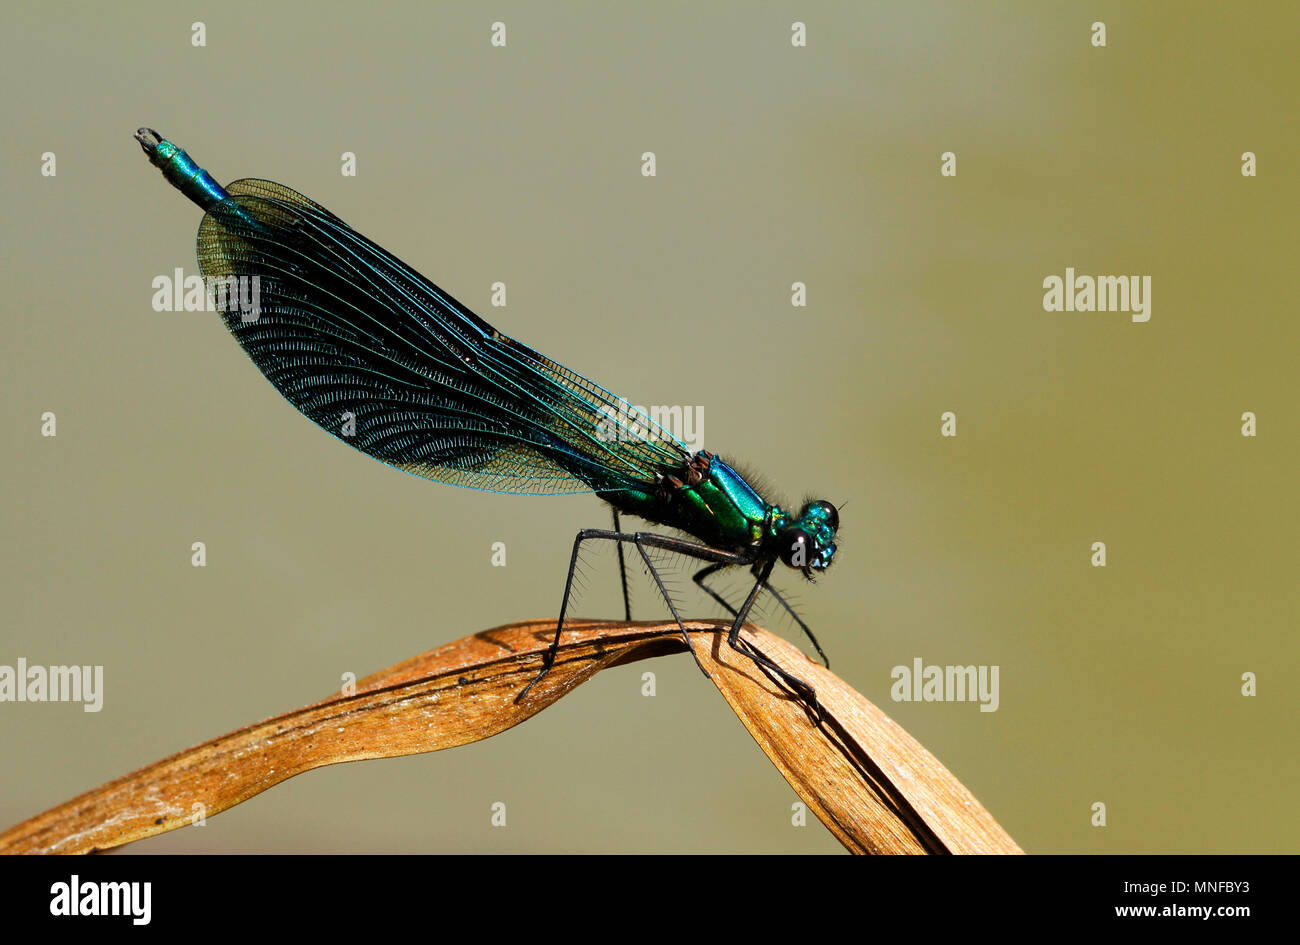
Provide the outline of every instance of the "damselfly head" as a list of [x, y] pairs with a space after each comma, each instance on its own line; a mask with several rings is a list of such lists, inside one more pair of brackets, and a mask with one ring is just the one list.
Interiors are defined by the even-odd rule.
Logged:
[[806, 504], [801, 511], [799, 517], [778, 532], [776, 542], [777, 552], [783, 563], [804, 573], [805, 577], [812, 578], [814, 574], [826, 570], [832, 562], [836, 547], [834, 540], [839, 523], [838, 510], [829, 501], [815, 500]]

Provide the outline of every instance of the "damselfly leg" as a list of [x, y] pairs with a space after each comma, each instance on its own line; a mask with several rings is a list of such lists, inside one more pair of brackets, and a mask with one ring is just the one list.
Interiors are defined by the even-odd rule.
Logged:
[[[616, 543], [622, 591], [625, 607], [625, 620], [631, 623], [630, 599], [623, 548], [623, 542]], [[621, 534], [621, 527], [619, 514], [617, 508], [613, 508], [613, 531]]]
[[756, 582], [739, 610], [728, 636], [728, 644], [735, 650], [749, 657], [774, 682], [783, 683], [792, 689], [803, 701], [814, 723], [819, 725], [823, 715], [813, 687], [786, 671], [747, 641], [740, 638], [739, 632], [760, 591], [766, 586], [775, 562], [769, 559], [756, 574]]
[[[764, 582], [763, 589], [774, 597], [801, 629], [811, 642], [821, 658], [823, 665], [829, 669], [829, 661], [819, 642], [808, 626], [780, 592], [769, 583]], [[727, 610], [734, 618], [739, 612], [723, 596], [705, 582], [707, 577], [729, 566], [725, 563], [716, 563], [707, 566], [694, 574], [692, 580], [704, 591]]]
[[[543, 669], [516, 697], [516, 702], [522, 701], [528, 693], [552, 668], [557, 655], [582, 543], [591, 540], [613, 540], [620, 548], [625, 542], [635, 545], [679, 628], [685, 641], [702, 673], [708, 675], [700, 661], [684, 623], [647, 549], [655, 547], [723, 567], [754, 564], [751, 557], [675, 537], [647, 532], [625, 533], [600, 529], [584, 529], [576, 535], [555, 636], [543, 659]], [[733, 612], [735, 616], [728, 635], [728, 646], [751, 659], [769, 678], [784, 684], [804, 701], [815, 721], [821, 720], [821, 710], [813, 687], [784, 669], [738, 635], [760, 591], [771, 588], [768, 582], [774, 563], [770, 559], [755, 573], [756, 581], [742, 606]]]

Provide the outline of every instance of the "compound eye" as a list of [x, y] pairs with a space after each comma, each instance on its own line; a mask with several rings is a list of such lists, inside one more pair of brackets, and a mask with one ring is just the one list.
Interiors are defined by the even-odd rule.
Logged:
[[803, 511], [803, 517], [815, 516], [820, 518], [834, 531], [838, 530], [839, 520], [838, 511], [835, 506], [825, 500], [817, 500], [808, 504]]
[[816, 551], [813, 538], [806, 532], [799, 528], [784, 529], [778, 536], [780, 557], [783, 563], [792, 568], [801, 569], [811, 566], [816, 557]]

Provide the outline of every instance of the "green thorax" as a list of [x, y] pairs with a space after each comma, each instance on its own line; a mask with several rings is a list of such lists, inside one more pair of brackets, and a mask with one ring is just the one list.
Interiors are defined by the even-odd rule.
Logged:
[[[653, 491], [623, 490], [599, 493], [601, 497], [623, 511], [653, 522], [681, 530], [714, 547], [738, 551], [759, 547], [785, 523], [786, 515], [780, 508], [766, 502], [743, 477], [717, 457], [701, 452], [705, 460], [689, 464], [682, 478], [667, 476]], [[692, 470], [698, 470], [698, 475], [688, 475]]]

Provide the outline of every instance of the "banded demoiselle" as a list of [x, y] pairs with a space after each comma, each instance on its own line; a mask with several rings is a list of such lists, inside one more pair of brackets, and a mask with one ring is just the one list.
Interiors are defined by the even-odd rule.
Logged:
[[[814, 635], [768, 580], [778, 559], [810, 580], [832, 564], [839, 518], [835, 505], [822, 499], [806, 502], [796, 516], [766, 499], [718, 454], [692, 450], [646, 415], [629, 410], [628, 402], [492, 327], [437, 286], [318, 204], [281, 184], [250, 177], [223, 187], [180, 148], [146, 127], [134, 136], [168, 181], [205, 211], [197, 236], [198, 265], [209, 286], [253, 282], [256, 307], [250, 312], [247, 292], [217, 293], [216, 306], [227, 328], [269, 381], [293, 406], [323, 429], [386, 464], [428, 479], [499, 493], [550, 494], [593, 492], [613, 508], [614, 530], [582, 529], [575, 539], [554, 639], [544, 657], [542, 671], [519, 694], [520, 700], [554, 665], [583, 542], [612, 541], [618, 550], [626, 618], [632, 619], [622, 547], [630, 544], [639, 553], [697, 661], [692, 641], [648, 550], [659, 549], [705, 562], [693, 580], [733, 615], [727, 643], [801, 698], [815, 719], [821, 714], [814, 690], [740, 637], [740, 629], [762, 591], [787, 610], [827, 661]], [[747, 567], [755, 581], [743, 602], [735, 607], [705, 582], [712, 574], [729, 567]], [[645, 531], [622, 532], [619, 512], [677, 530], [697, 540]]]

